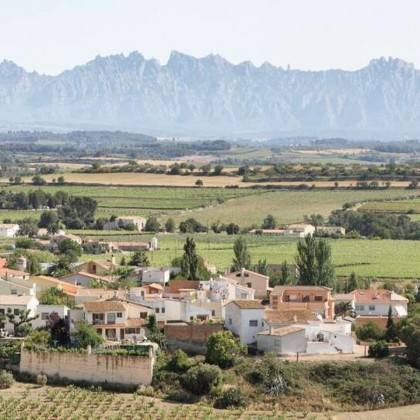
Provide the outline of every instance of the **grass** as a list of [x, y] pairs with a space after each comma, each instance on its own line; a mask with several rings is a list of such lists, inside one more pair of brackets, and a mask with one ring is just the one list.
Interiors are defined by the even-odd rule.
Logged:
[[416, 198], [408, 200], [403, 200], [384, 202], [374, 202], [366, 203], [361, 206], [359, 211], [373, 212], [402, 213], [413, 212], [419, 215], [420, 211], [420, 198]]
[[239, 197], [215, 208], [207, 208], [190, 212], [174, 217], [177, 222], [184, 220], [188, 217], [194, 217], [204, 224], [216, 222], [227, 223], [233, 222], [242, 227], [254, 224], [260, 225], [268, 214], [273, 214], [279, 224], [289, 224], [302, 221], [305, 215], [315, 214], [321, 214], [326, 217], [334, 210], [342, 207], [345, 202], [355, 202], [382, 199], [389, 199], [409, 196], [412, 192], [404, 190], [363, 190], [359, 191], [351, 190], [319, 190], [315, 189], [307, 191], [286, 190], [280, 191], [276, 190], [256, 196]]
[[[340, 276], [348, 276], [353, 271], [362, 276], [377, 278], [402, 279], [419, 279], [418, 262], [420, 258], [420, 245], [419, 241], [387, 240], [339, 239], [330, 241], [336, 273]], [[261, 259], [266, 259], [269, 264], [280, 264], [285, 260], [293, 264], [296, 253], [296, 247], [297, 239], [293, 238], [256, 236], [246, 235], [246, 239], [253, 263], [257, 263]], [[233, 243], [237, 237], [224, 234], [194, 234], [193, 236], [197, 246], [198, 253], [207, 261], [215, 265], [221, 271], [230, 268], [233, 256]], [[180, 257], [183, 253], [183, 248], [187, 235], [177, 234], [171, 235], [158, 235], [159, 250], [148, 254], [151, 265], [156, 267], [169, 266], [175, 257]], [[104, 235], [104, 232], [97, 232], [91, 231], [89, 237], [113, 241], [137, 241], [142, 242], [150, 240], [152, 235], [139, 234], [135, 235]], [[110, 259], [109, 254], [95, 257], [101, 259]], [[82, 259], [90, 259], [91, 255], [83, 255]]]

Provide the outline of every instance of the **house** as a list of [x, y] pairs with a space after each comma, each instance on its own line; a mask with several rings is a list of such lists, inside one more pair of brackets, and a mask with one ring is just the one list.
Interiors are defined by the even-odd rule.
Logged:
[[[16, 295], [0, 295], [0, 316], [10, 312], [17, 316], [21, 310], [25, 311], [29, 310], [29, 316], [31, 317], [36, 316], [39, 303], [38, 299], [33, 295], [24, 295], [20, 296]], [[9, 335], [13, 335], [14, 331], [13, 324], [5, 320], [0, 325], [0, 330], [5, 330]]]
[[218, 278], [213, 280], [205, 281], [200, 282], [200, 286], [199, 299], [202, 299], [201, 294], [207, 299], [211, 301], [217, 301], [241, 299], [242, 300], [255, 300], [255, 290], [249, 287], [243, 286], [236, 281], [225, 277], [221, 276]]
[[29, 278], [29, 283], [36, 285], [37, 297], [44, 291], [52, 287], [58, 288], [63, 292], [70, 298], [74, 299], [76, 295], [79, 288], [78, 286], [67, 282], [61, 281], [60, 279], [48, 276], [33, 276]]
[[285, 229], [253, 229], [249, 231], [249, 233], [255, 235], [274, 236], [284, 236]]
[[174, 279], [170, 281], [169, 286], [169, 290], [164, 290], [167, 292], [171, 294], [178, 294], [180, 289], [188, 288], [198, 290], [200, 287], [201, 282], [197, 280], [190, 280]]
[[274, 328], [270, 327], [268, 330], [262, 331], [257, 334], [257, 349], [267, 352], [274, 352], [280, 355], [302, 353], [306, 352], [307, 343], [305, 335], [305, 328], [294, 326], [284, 326], [286, 327]]
[[344, 227], [336, 226], [319, 226], [316, 228], [317, 232], [318, 233], [328, 235], [332, 235], [345, 236], [346, 233], [346, 229]]
[[17, 233], [19, 230], [19, 225], [17, 224], [11, 224], [3, 223], [1, 224], [0, 225], [0, 237], [15, 237]]
[[28, 280], [30, 276], [31, 275], [27, 272], [20, 270], [15, 270], [8, 268], [0, 268], [0, 278], [2, 278], [6, 280]]
[[103, 230], [115, 230], [130, 225], [134, 225], [137, 231], [139, 232], [143, 230], [146, 224], [146, 219], [142, 217], [120, 216], [122, 217], [117, 218], [116, 220], [104, 223], [103, 228]]
[[36, 313], [39, 317], [37, 319], [31, 322], [33, 328], [44, 328], [50, 326], [54, 320], [63, 319], [67, 324], [68, 320], [68, 316], [70, 312], [70, 308], [64, 305], [49, 305], [39, 304], [36, 309]]
[[143, 284], [154, 283], [165, 285], [169, 282], [170, 276], [170, 270], [166, 268], [151, 268], [147, 268], [141, 269], [140, 274], [141, 281]]
[[285, 285], [281, 286], [275, 286], [270, 295], [270, 308], [275, 309], [306, 309], [318, 313], [327, 319], [331, 319], [335, 316], [334, 309], [334, 300], [331, 294], [332, 289], [324, 286], [302, 286]]
[[104, 275], [102, 274], [107, 273], [115, 267], [115, 259], [113, 256], [109, 264], [103, 264], [99, 262], [92, 260], [87, 261], [80, 264], [75, 267], [76, 272], [85, 272], [91, 274], [100, 275]]
[[10, 280], [6, 280], [0, 277], [0, 295], [36, 295], [36, 288], [33, 284], [26, 281]]
[[82, 272], [71, 273], [61, 277], [60, 280], [64, 282], [80, 286], [86, 287], [90, 287], [92, 283], [111, 283], [114, 281], [107, 277], [100, 276], [93, 274], [88, 273], [81, 271]]
[[224, 306], [225, 329], [226, 328], [239, 337], [241, 343], [248, 345], [257, 341], [257, 334], [267, 328], [264, 321], [264, 312], [265, 308], [259, 301], [253, 300], [236, 300], [228, 303]]
[[266, 297], [269, 290], [269, 277], [243, 268], [241, 270], [234, 272], [226, 274], [222, 276], [230, 279], [235, 280], [241, 285], [255, 290], [255, 297], [258, 299], [262, 299]]
[[86, 302], [82, 303], [80, 309], [72, 310], [70, 314], [70, 324], [73, 329], [77, 322], [82, 320], [95, 327], [98, 333], [108, 340], [115, 341], [129, 340], [136, 341], [141, 340], [145, 335], [145, 326], [147, 325], [149, 315], [153, 314], [154, 310], [150, 307], [135, 303], [124, 301], [117, 298], [113, 298], [108, 300]]
[[295, 224], [288, 226], [285, 230], [283, 235], [286, 236], [298, 237], [303, 238], [307, 236], [308, 235], [312, 236], [315, 232], [315, 228], [313, 225], [307, 224]]
[[[280, 310], [266, 309], [264, 317], [265, 323], [270, 331], [258, 337], [258, 348], [265, 351], [272, 351], [279, 354], [294, 353], [321, 354], [352, 353], [354, 349], [355, 341], [352, 335], [351, 327], [351, 323], [341, 319], [333, 320], [324, 320], [321, 315], [310, 310], [306, 309], [292, 309]], [[302, 329], [305, 342], [305, 346], [302, 345], [302, 331], [299, 336], [296, 330], [293, 335], [289, 336], [290, 331], [287, 329], [291, 327]], [[279, 339], [279, 335], [282, 337], [287, 336], [289, 337]]]
[[111, 299], [116, 297], [122, 299], [126, 299], [128, 295], [128, 292], [124, 290], [118, 290], [106, 289], [102, 288], [78, 287], [77, 292], [75, 298], [75, 304], [78, 305], [85, 302], [94, 301], [99, 301]]

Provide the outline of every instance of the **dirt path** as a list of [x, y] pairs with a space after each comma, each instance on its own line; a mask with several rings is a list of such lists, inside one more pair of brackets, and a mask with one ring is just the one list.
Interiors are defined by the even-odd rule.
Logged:
[[420, 420], [420, 404], [408, 406], [391, 408], [387, 409], [370, 411], [366, 412], [353, 412], [336, 414], [331, 416], [330, 418], [336, 420]]

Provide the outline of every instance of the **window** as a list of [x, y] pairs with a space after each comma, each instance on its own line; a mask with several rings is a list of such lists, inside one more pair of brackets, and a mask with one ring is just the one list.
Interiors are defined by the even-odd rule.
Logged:
[[364, 305], [356, 305], [356, 312], [358, 310], [363, 311], [365, 309]]
[[290, 302], [290, 296], [289, 295], [285, 295], [284, 298], [284, 302]]
[[41, 320], [48, 320], [49, 316], [49, 313], [47, 312], [42, 312], [41, 315]]
[[249, 323], [249, 327], [258, 327], [258, 320], [250, 320]]
[[375, 311], [375, 305], [369, 305], [369, 311]]
[[14, 309], [14, 315], [19, 315], [19, 309]]
[[246, 300], [247, 298], [247, 294], [245, 293], [241, 293], [241, 299], [242, 299]]
[[232, 318], [229, 318], [229, 325], [232, 325]]
[[140, 312], [140, 318], [142, 319], [146, 319], [147, 317], [147, 312]]
[[114, 313], [108, 313], [107, 316], [107, 323], [110, 324], [115, 324], [116, 320], [116, 314]]
[[12, 294], [10, 295], [17, 295], [17, 289], [11, 289], [10, 293]]
[[321, 296], [317, 296], [316, 294], [315, 299], [315, 301], [321, 301], [322, 302], [323, 301], [323, 297]]
[[117, 318], [122, 318], [122, 312], [117, 312]]
[[158, 306], [156, 309], [155, 307], [155, 311], [157, 314], [160, 313], [160, 309]]
[[211, 315], [214, 316], [216, 315], [216, 311], [214, 310], [212, 310]]
[[4, 309], [0, 309], [0, 315], [4, 315], [5, 314], [5, 310]]
[[165, 307], [163, 307], [162, 309], [161, 307], [161, 312], [162, 314], [165, 313]]

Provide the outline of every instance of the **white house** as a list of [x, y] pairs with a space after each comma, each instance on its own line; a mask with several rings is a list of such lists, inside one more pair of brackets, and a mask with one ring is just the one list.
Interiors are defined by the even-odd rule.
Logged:
[[224, 306], [225, 329], [226, 328], [239, 337], [241, 343], [247, 345], [257, 341], [257, 334], [267, 328], [267, 327], [264, 321], [264, 313], [265, 307], [258, 301], [252, 300], [234, 300]]
[[103, 230], [113, 230], [130, 225], [134, 225], [137, 231], [139, 232], [143, 230], [146, 224], [146, 219], [142, 217], [122, 216], [113, 221], [104, 223], [103, 228]]
[[16, 235], [19, 230], [19, 225], [17, 224], [10, 224], [2, 223], [4, 224], [0, 224], [0, 237], [12, 237], [16, 236]]
[[68, 321], [68, 316], [70, 312], [70, 308], [64, 305], [49, 305], [39, 304], [36, 309], [36, 313], [38, 316], [37, 320], [32, 321], [33, 328], [43, 327], [47, 327], [51, 321], [54, 317], [58, 317], [64, 320]]
[[315, 231], [315, 227], [313, 225], [307, 224], [295, 224], [288, 226], [285, 230], [283, 234], [285, 236], [293, 236], [303, 238], [308, 235], [312, 236], [313, 235]]
[[305, 335], [305, 329], [297, 326], [284, 326], [286, 327], [274, 328], [270, 328], [257, 334], [257, 349], [267, 352], [274, 352], [280, 355], [302, 353], [306, 352], [307, 343]]
[[336, 305], [342, 302], [350, 302], [357, 316], [388, 316], [388, 311], [391, 306], [392, 316], [401, 317], [407, 316], [407, 311], [408, 299], [392, 291], [381, 289], [358, 289], [347, 294], [339, 294], [335, 295], [335, 303]]
[[[13, 295], [0, 295], [0, 315], [4, 315], [9, 312], [18, 315], [21, 310], [29, 310], [29, 316], [34, 317], [37, 313], [37, 307], [39, 303], [38, 299], [33, 295], [25, 295], [21, 296]], [[10, 334], [8, 335], [13, 335], [14, 333], [13, 325], [7, 321], [0, 323], [0, 330], [4, 330]]]
[[198, 291], [198, 299], [203, 299], [200, 295], [204, 295], [205, 299], [216, 302], [217, 301], [241, 299], [239, 300], [254, 300], [255, 296], [255, 290], [246, 286], [241, 285], [235, 280], [221, 276], [213, 280], [205, 281], [200, 281], [200, 291]]
[[0, 295], [31, 295], [36, 296], [36, 288], [34, 284], [25, 281], [21, 281], [26, 284], [22, 284], [16, 280], [6, 280], [0, 277]]
[[141, 277], [141, 282], [146, 284], [151, 283], [155, 283], [159, 284], [164, 285], [168, 283], [170, 278], [170, 270], [166, 268], [144, 268], [146, 269], [142, 269], [140, 273]]
[[81, 271], [82, 272], [71, 273], [64, 276], [60, 277], [60, 281], [79, 286], [88, 287], [93, 283], [110, 283], [114, 282], [110, 278], [96, 275]]

